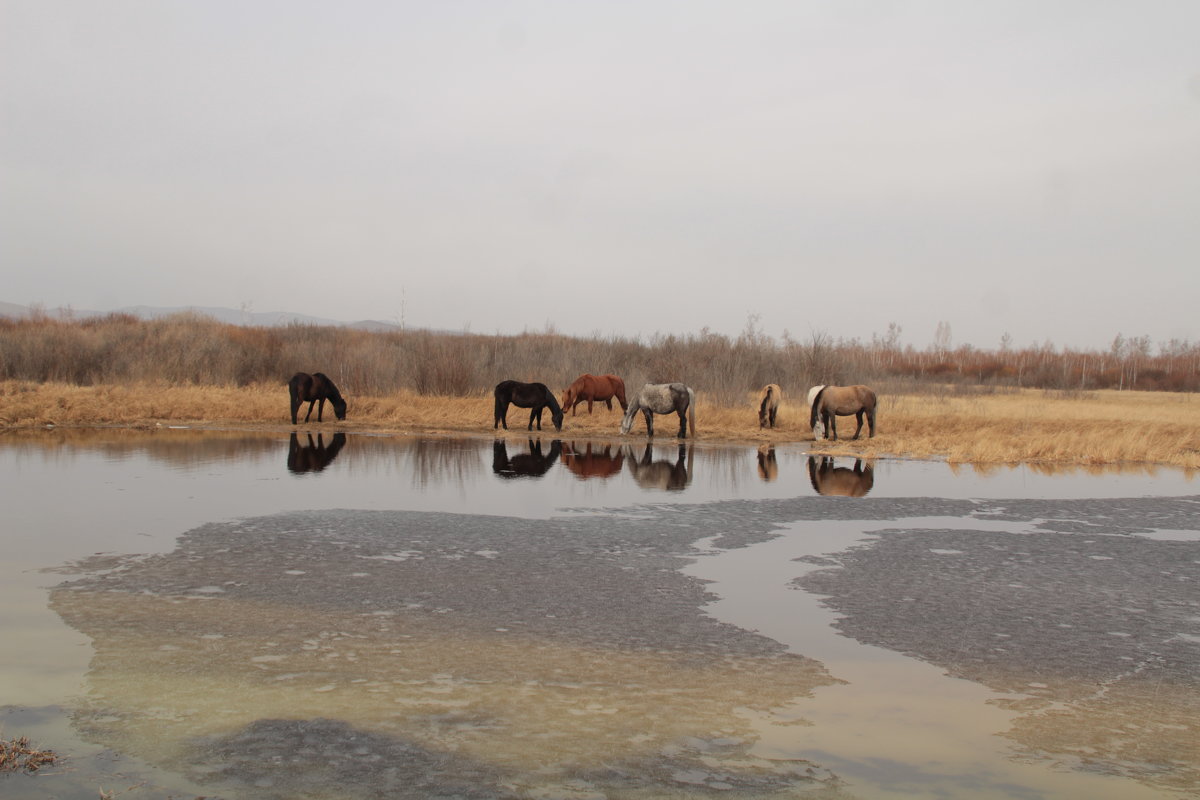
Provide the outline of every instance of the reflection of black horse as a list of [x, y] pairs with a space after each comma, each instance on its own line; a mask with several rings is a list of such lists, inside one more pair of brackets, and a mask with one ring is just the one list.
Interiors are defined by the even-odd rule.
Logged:
[[540, 439], [529, 439], [529, 453], [508, 457], [505, 440], [496, 438], [493, 445], [493, 472], [504, 478], [529, 477], [541, 477], [558, 461], [561, 450], [561, 442], [557, 439], [552, 440], [548, 454], [543, 455]]
[[331, 401], [337, 420], [345, 420], [347, 404], [333, 382], [325, 375], [319, 372], [311, 375], [299, 371], [289, 380], [290, 407], [292, 424], [297, 424], [297, 414], [301, 405], [307, 401], [309, 405], [304, 421], [308, 423], [314, 403], [318, 403], [318, 422], [322, 421], [323, 408], [326, 400]]
[[542, 429], [541, 420], [543, 409], [548, 406], [551, 412], [552, 422], [557, 430], [562, 430], [563, 411], [553, 393], [542, 383], [523, 383], [507, 379], [497, 384], [494, 391], [495, 399], [495, 410], [494, 429], [502, 425], [507, 430], [506, 416], [510, 403], [519, 407], [531, 409], [528, 430], [532, 430], [536, 418], [538, 431]]
[[626, 462], [635, 481], [641, 488], [672, 491], [682, 490], [690, 484], [694, 455], [692, 448], [679, 444], [677, 458], [674, 463], [668, 460], [653, 460], [653, 448], [648, 442], [640, 460], [636, 456], [636, 452], [630, 449]]
[[861, 459], [856, 459], [853, 469], [845, 467], [835, 467], [833, 458], [825, 455], [819, 460], [811, 455], [808, 460], [808, 469], [812, 486], [818, 494], [832, 496], [863, 497], [873, 488], [873, 464], [869, 461], [865, 465]]
[[334, 460], [346, 442], [346, 437], [344, 433], [338, 432], [333, 435], [330, 445], [326, 448], [321, 434], [317, 435], [315, 445], [312, 434], [307, 434], [307, 445], [302, 446], [296, 433], [291, 433], [287, 461], [287, 468], [294, 473], [320, 472]]

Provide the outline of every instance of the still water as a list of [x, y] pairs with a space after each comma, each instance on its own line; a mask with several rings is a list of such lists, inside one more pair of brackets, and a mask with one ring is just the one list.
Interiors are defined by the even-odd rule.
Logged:
[[16, 433], [0, 437], [0, 476], [6, 521], [0, 536], [0, 738], [23, 736], [66, 757], [37, 775], [0, 774], [0, 797], [177, 797], [276, 798], [465, 797], [470, 798], [883, 797], [1141, 798], [1189, 796], [1200, 784], [1200, 499], [1194, 477], [1171, 469], [1113, 471], [957, 468], [934, 462], [810, 458], [801, 445], [755, 450], [629, 438], [597, 443], [517, 436], [466, 439], [301, 433], [297, 435], [168, 430]]

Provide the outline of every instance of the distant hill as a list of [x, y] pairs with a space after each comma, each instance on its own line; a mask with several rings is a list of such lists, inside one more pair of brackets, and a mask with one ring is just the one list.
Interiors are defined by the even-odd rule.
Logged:
[[256, 312], [220, 307], [168, 307], [134, 306], [102, 311], [67, 308], [34, 308], [0, 301], [0, 317], [15, 319], [27, 319], [38, 314], [57, 319], [83, 319], [115, 313], [122, 313], [149, 320], [184, 312], [198, 313], [224, 323], [254, 327], [281, 327], [293, 324], [343, 327], [373, 331], [397, 331], [402, 329], [400, 325], [376, 320], [366, 320], [347, 322], [291, 312]]

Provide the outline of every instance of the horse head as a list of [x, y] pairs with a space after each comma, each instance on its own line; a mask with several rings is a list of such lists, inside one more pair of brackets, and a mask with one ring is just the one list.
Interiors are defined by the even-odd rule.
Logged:
[[335, 413], [336, 418], [340, 421], [346, 419], [347, 404], [345, 400], [339, 396], [335, 398], [331, 398], [331, 403]]

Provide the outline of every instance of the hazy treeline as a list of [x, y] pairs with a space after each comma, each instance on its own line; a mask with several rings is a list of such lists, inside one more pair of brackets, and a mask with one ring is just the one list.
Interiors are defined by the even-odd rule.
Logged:
[[348, 394], [378, 395], [403, 389], [423, 394], [484, 394], [502, 379], [544, 382], [557, 392], [582, 372], [616, 373], [632, 387], [645, 382], [684, 381], [721, 403], [744, 403], [746, 392], [773, 381], [796, 393], [815, 383], [871, 383], [879, 388], [917, 390], [924, 386], [1028, 387], [1067, 390], [1108, 388], [1189, 391], [1200, 389], [1200, 344], [1173, 342], [1153, 348], [1148, 338], [1126, 340], [1119, 335], [1106, 351], [1077, 351], [1046, 346], [1014, 350], [1005, 342], [995, 351], [948, 347], [947, 337], [923, 350], [898, 345], [898, 326], [870, 341], [838, 340], [816, 332], [805, 341], [767, 336], [756, 329], [753, 317], [737, 338], [718, 334], [658, 335], [647, 338], [573, 338], [550, 331], [509, 336], [419, 331], [371, 332], [346, 328], [299, 325], [272, 328], [235, 326], [186, 312], [149, 322], [124, 314], [78, 320], [50, 319], [0, 320], [0, 379], [65, 382], [84, 385], [150, 381], [206, 385], [241, 385], [276, 382], [282, 386], [295, 371], [324, 371]]

